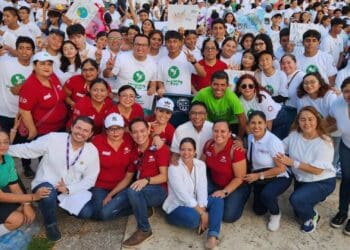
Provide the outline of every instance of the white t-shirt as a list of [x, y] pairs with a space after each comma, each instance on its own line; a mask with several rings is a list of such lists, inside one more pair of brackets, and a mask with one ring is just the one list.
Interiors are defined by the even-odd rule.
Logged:
[[336, 119], [337, 123], [337, 127], [340, 132], [341, 132], [341, 136], [342, 140], [347, 147], [350, 148], [350, 119], [348, 113], [349, 115], [348, 105], [344, 99], [343, 96], [339, 96], [333, 103], [330, 109], [330, 116], [331, 116]]
[[145, 61], [139, 61], [133, 56], [132, 51], [128, 51], [130, 52], [125, 52], [118, 55], [114, 66], [112, 72], [117, 78], [117, 89], [124, 85], [130, 85], [134, 87], [140, 97], [136, 100], [144, 109], [152, 109], [153, 100], [154, 96], [147, 96], [147, 89], [150, 81], [157, 81], [156, 74], [157, 70], [155, 62], [148, 55]]
[[[264, 136], [260, 140], [256, 141], [252, 133], [248, 135], [248, 159], [251, 154], [252, 147], [253, 145], [252, 157], [253, 171], [254, 171], [266, 168], [271, 168], [275, 167], [274, 158], [279, 153], [284, 154], [284, 149], [283, 142], [276, 136], [267, 130]], [[286, 171], [276, 177], [290, 177]]]
[[267, 121], [273, 120], [276, 118], [282, 106], [278, 103], [275, 102], [268, 93], [264, 91], [260, 91], [260, 95], [261, 94], [263, 95], [261, 103], [258, 102], [258, 97], [257, 99], [256, 94], [253, 99], [249, 100], [244, 99], [244, 98], [241, 94], [240, 99], [240, 100], [244, 108], [245, 113], [247, 117], [249, 116], [251, 112], [256, 111], [261, 111], [265, 113]]
[[176, 58], [172, 59], [168, 56], [165, 56], [159, 60], [158, 67], [158, 80], [164, 82], [165, 91], [166, 93], [177, 94], [186, 94], [191, 95], [191, 74], [196, 74], [196, 71], [193, 65], [189, 62], [188, 62], [185, 54], [182, 50]]
[[299, 69], [306, 73], [315, 72], [317, 69], [327, 83], [329, 83], [328, 77], [329, 77], [333, 76], [337, 74], [337, 69], [333, 63], [333, 58], [327, 53], [322, 51], [318, 51], [316, 55], [312, 57], [307, 57], [303, 54], [298, 57], [297, 61], [298, 69]]
[[306, 106], [311, 106], [315, 107], [320, 114], [325, 118], [329, 116], [331, 107], [333, 103], [336, 99], [337, 97], [335, 93], [333, 91], [329, 90], [325, 95], [324, 97], [320, 97], [315, 99], [312, 99], [309, 95], [305, 95], [301, 98], [297, 98], [297, 109], [299, 113], [300, 109]]
[[0, 59], [0, 103], [0, 115], [7, 117], [14, 118], [18, 112], [19, 96], [13, 95], [10, 90], [11, 87], [21, 84], [25, 81], [32, 72], [33, 68], [32, 63], [28, 66], [24, 66], [19, 63], [17, 58], [6, 56], [1, 56]]
[[116, 54], [113, 52], [107, 47], [105, 50], [102, 50], [102, 56], [100, 64], [100, 76], [108, 82], [110, 86], [113, 91], [118, 89], [119, 88], [117, 84], [117, 79], [116, 77], [112, 77], [108, 78], [103, 77], [103, 71], [105, 70], [107, 62], [111, 57], [112, 54], [112, 58], [113, 57], [122, 53], [125, 53], [122, 51], [120, 51]]
[[347, 66], [338, 72], [336, 78], [335, 83], [335, 87], [339, 89], [340, 89], [341, 86], [343, 82], [346, 78], [350, 76], [350, 61], [348, 61], [347, 64]]
[[241, 64], [242, 54], [241, 52], [236, 52], [233, 56], [229, 58], [225, 58], [222, 56], [220, 56], [220, 60], [226, 64], [226, 65], [230, 66], [239, 65]]
[[35, 43], [37, 37], [41, 37], [42, 35], [42, 33], [40, 29], [36, 24], [37, 23], [32, 22], [28, 22], [30, 23], [24, 24], [22, 22], [21, 27], [28, 31], [31, 35], [31, 37]]
[[297, 90], [299, 86], [302, 82], [305, 75], [305, 73], [299, 70], [297, 70], [297, 71], [287, 77], [288, 83], [288, 95], [289, 99], [286, 101], [286, 105], [292, 107], [296, 108], [297, 106], [297, 98], [298, 100], [297, 94]]
[[194, 56], [197, 61], [199, 61], [203, 59], [203, 57], [201, 53], [200, 49], [197, 48], [197, 47], [193, 50], [191, 50], [185, 46], [183, 46], [183, 51], [187, 52], [188, 51]]
[[283, 140], [286, 152], [294, 160], [308, 164], [312, 166], [323, 170], [323, 172], [319, 175], [308, 173], [301, 170], [293, 167], [291, 168], [295, 176], [297, 181], [302, 182], [314, 182], [330, 178], [335, 177], [335, 170], [333, 164], [332, 164], [334, 152], [334, 148], [332, 142], [332, 140], [328, 137], [325, 139], [318, 137], [314, 139], [305, 139], [299, 132], [293, 131], [295, 132], [290, 133], [288, 137]]
[[343, 40], [341, 36], [339, 35], [338, 34], [336, 38], [333, 38], [329, 33], [322, 41], [320, 45], [320, 49], [325, 52], [331, 55], [332, 56], [334, 65], [337, 65], [340, 55], [341, 52], [343, 52], [344, 48]]
[[95, 55], [97, 48], [94, 46], [88, 43], [86, 43], [86, 46], [84, 50], [79, 51], [80, 56], [83, 58], [86, 56], [91, 59], [96, 60], [96, 56]]
[[276, 70], [274, 74], [270, 76], [266, 76], [264, 72], [262, 70], [261, 73], [261, 85], [265, 87], [270, 92], [272, 96], [276, 96], [280, 95], [286, 97], [288, 97], [288, 92], [287, 83], [288, 83], [286, 74], [282, 71], [277, 69]]

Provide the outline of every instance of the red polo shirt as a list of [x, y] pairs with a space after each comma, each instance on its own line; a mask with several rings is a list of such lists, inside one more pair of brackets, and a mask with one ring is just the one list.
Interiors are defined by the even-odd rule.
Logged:
[[238, 162], [245, 159], [245, 152], [239, 149], [233, 150], [233, 161], [231, 160], [230, 153], [233, 142], [230, 138], [224, 149], [216, 154], [214, 148], [214, 143], [211, 143], [208, 147], [203, 149], [203, 153], [205, 154], [206, 158], [206, 164], [209, 169], [213, 182], [220, 188], [224, 188], [234, 177], [234, 172], [232, 166], [233, 163]]
[[[126, 128], [132, 120], [136, 118], [144, 118], [144, 114], [143, 109], [138, 103], [134, 103], [131, 108], [132, 108], [132, 110], [129, 117], [127, 119], [126, 117], [122, 115], [124, 119], [125, 124]], [[109, 112], [109, 113], [113, 113], [114, 112], [120, 114], [119, 108], [118, 107], [118, 103], [117, 105], [113, 105]]]
[[201, 77], [197, 75], [192, 75], [192, 80], [191, 78], [192, 83], [195, 87], [197, 91], [201, 90], [203, 88], [210, 86], [211, 80], [212, 75], [217, 71], [222, 71], [226, 69], [227, 69], [227, 65], [223, 62], [218, 59], [216, 61], [215, 65], [211, 66], [207, 65], [204, 60], [205, 59], [203, 59], [198, 62], [204, 67], [204, 68], [206, 72], [206, 76], [205, 77]]
[[33, 72], [26, 80], [21, 88], [19, 95], [19, 108], [24, 109], [22, 110], [30, 111], [34, 121], [34, 124], [36, 124], [49, 112], [54, 108], [54, 110], [50, 116], [38, 126], [37, 127], [38, 134], [41, 135], [57, 131], [65, 127], [65, 125], [67, 114], [67, 109], [64, 101], [66, 97], [59, 80], [55, 74], [53, 74], [49, 77], [49, 81], [51, 85], [51, 89], [41, 84], [41, 83]]
[[[174, 129], [173, 125], [168, 122], [164, 130], [159, 135], [160, 137], [164, 142], [166, 144], [169, 146], [171, 146], [173, 137], [175, 132], [175, 127]], [[146, 120], [149, 122], [154, 122], [155, 120], [155, 116], [153, 115]], [[153, 132], [152, 129], [151, 127], [151, 132]]]
[[101, 133], [104, 126], [104, 122], [105, 118], [108, 114], [108, 112], [112, 106], [112, 100], [108, 97], [106, 98], [102, 107], [100, 111], [98, 111], [93, 107], [91, 99], [89, 96], [85, 96], [75, 104], [73, 111], [73, 114], [71, 119], [67, 124], [67, 128], [70, 128], [75, 118], [82, 115], [87, 116], [94, 120], [95, 126], [95, 134], [97, 134]]
[[131, 157], [133, 142], [131, 138], [128, 133], [124, 133], [123, 142], [116, 152], [109, 144], [107, 140], [107, 135], [104, 133], [93, 137], [92, 143], [95, 145], [99, 152], [100, 170], [98, 177], [96, 181], [95, 187], [103, 188], [108, 190], [112, 190], [119, 182], [123, 180], [127, 172], [135, 172], [135, 170], [132, 166]]
[[[153, 151], [150, 150], [151, 144], [151, 139], [148, 149], [144, 153], [140, 155], [140, 153], [137, 148], [134, 148], [132, 155], [132, 163], [135, 169], [138, 173], [138, 179], [142, 179], [148, 177], [152, 177], [160, 174], [159, 167], [163, 166], [168, 168], [170, 159], [170, 151], [166, 145], [164, 144], [160, 149]], [[166, 183], [160, 184], [166, 189]]]

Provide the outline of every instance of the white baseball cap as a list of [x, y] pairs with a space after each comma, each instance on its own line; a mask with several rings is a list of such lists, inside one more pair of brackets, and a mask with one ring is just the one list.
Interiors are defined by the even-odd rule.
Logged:
[[164, 109], [169, 110], [172, 112], [173, 112], [174, 108], [174, 104], [172, 100], [168, 98], [164, 97], [162, 98], [157, 101], [156, 108]]
[[38, 61], [42, 62], [45, 61], [49, 61], [54, 62], [54, 60], [52, 56], [47, 52], [42, 52], [44, 51], [40, 52], [39, 52], [34, 55], [32, 61], [34, 62]]
[[203, 3], [205, 1], [203, 0], [197, 0], [197, 3]]
[[110, 128], [108, 127], [115, 126], [124, 127], [125, 124], [124, 121], [123, 117], [120, 114], [116, 113], [111, 113], [106, 117], [104, 122], [105, 128]]

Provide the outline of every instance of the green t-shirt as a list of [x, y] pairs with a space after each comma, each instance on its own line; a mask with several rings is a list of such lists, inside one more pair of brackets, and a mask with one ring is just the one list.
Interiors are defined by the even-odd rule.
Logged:
[[236, 115], [244, 113], [244, 108], [236, 94], [232, 92], [229, 88], [227, 88], [223, 97], [219, 99], [215, 98], [212, 92], [212, 87], [207, 87], [200, 90], [194, 98], [193, 101], [199, 101], [205, 103], [207, 107], [208, 111], [208, 120], [212, 122], [219, 120], [225, 120], [232, 124], [237, 124], [238, 122]]
[[7, 186], [12, 183], [16, 182], [18, 179], [18, 177], [15, 168], [15, 164], [12, 157], [6, 154], [4, 156], [4, 160], [0, 165], [0, 189], [1, 189]]

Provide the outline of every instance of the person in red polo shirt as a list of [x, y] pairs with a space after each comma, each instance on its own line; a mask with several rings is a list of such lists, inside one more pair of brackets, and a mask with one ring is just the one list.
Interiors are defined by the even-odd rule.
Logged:
[[132, 137], [136, 145], [132, 154], [133, 158], [132, 159], [133, 165], [137, 171], [136, 179], [127, 190], [127, 195], [137, 222], [137, 231], [129, 238], [123, 242], [123, 247], [133, 247], [138, 245], [152, 236], [151, 228], [147, 216], [147, 207], [160, 206], [167, 196], [166, 184], [167, 180], [167, 171], [170, 159], [170, 152], [168, 148], [165, 144], [157, 150], [152, 145], [152, 140], [150, 136], [150, 129], [149, 125], [144, 119], [137, 118], [130, 122], [129, 129]]
[[98, 134], [102, 132], [104, 122], [105, 118], [108, 114], [112, 106], [112, 101], [108, 94], [108, 83], [104, 80], [100, 78], [96, 78], [98, 79], [93, 80], [89, 88], [89, 95], [87, 95], [80, 100], [74, 105], [73, 114], [70, 120], [67, 124], [67, 129], [71, 127], [72, 122], [76, 117], [81, 116], [87, 116], [94, 120], [95, 128], [95, 134]]
[[132, 165], [131, 157], [132, 155], [133, 141], [129, 134], [125, 132], [125, 123], [123, 118], [120, 114], [114, 113], [110, 113], [106, 118], [104, 122], [105, 132], [94, 137], [92, 142], [99, 152], [100, 167], [100, 171], [94, 187], [91, 191], [93, 195], [91, 201], [86, 204], [79, 216], [82, 218], [93, 218], [99, 220], [108, 220], [116, 218], [120, 216], [128, 215], [132, 213], [128, 199], [126, 189], [130, 184], [134, 175], [135, 169]]
[[[50, 132], [63, 131], [65, 127], [67, 113], [67, 109], [64, 101], [66, 96], [66, 95], [57, 76], [53, 72], [53, 58], [46, 52], [39, 52], [33, 56], [34, 71], [24, 83], [19, 94], [19, 111], [23, 124], [27, 131], [27, 133], [22, 129], [19, 136], [23, 138], [22, 140], [15, 140], [19, 142], [26, 142], [25, 138], [30, 141], [38, 136], [44, 135]], [[34, 174], [30, 167], [30, 161], [28, 166], [24, 165], [25, 173], [26, 177]]]
[[219, 197], [224, 199], [224, 210], [223, 221], [231, 223], [239, 219], [241, 216], [246, 202], [249, 197], [251, 187], [243, 182], [243, 178], [246, 174], [247, 170], [245, 151], [239, 148], [235, 149], [233, 146], [234, 141], [233, 141], [229, 127], [228, 121], [216, 121], [213, 126], [213, 138], [206, 143], [203, 150], [203, 154], [201, 158], [206, 164], [209, 171], [208, 186], [208, 193], [215, 197]]

